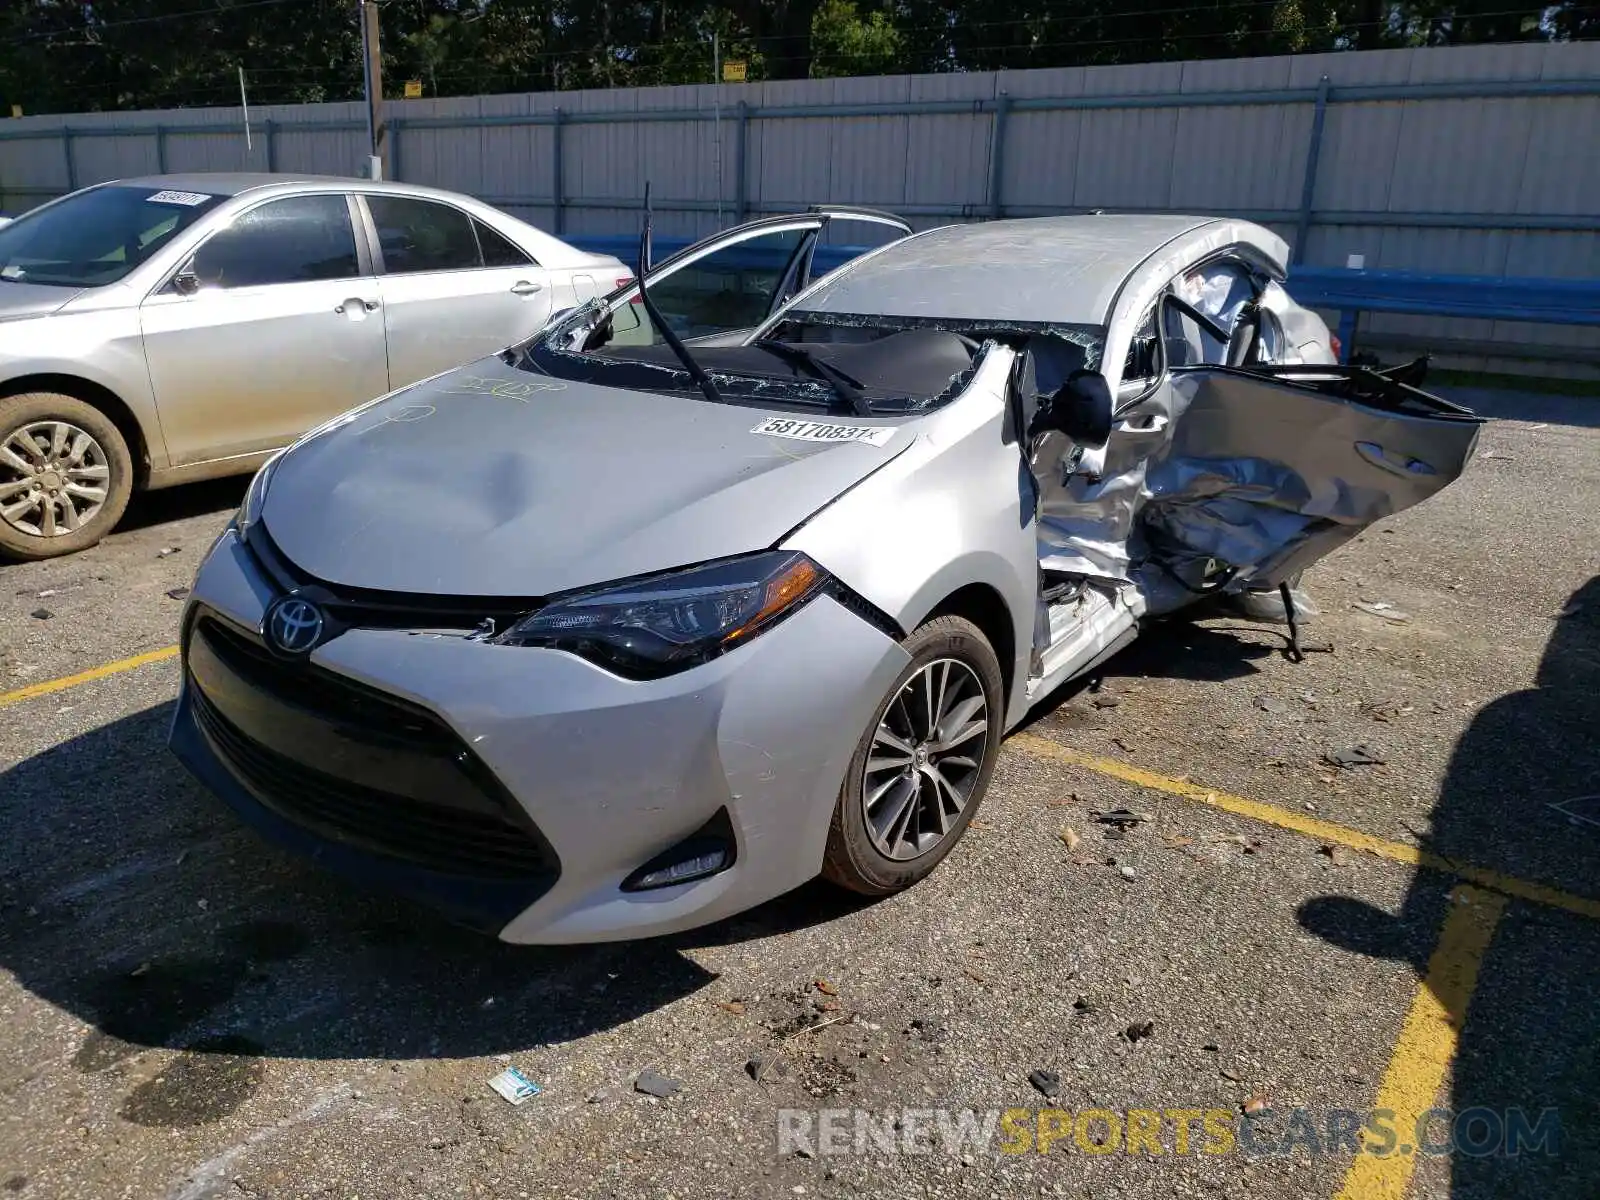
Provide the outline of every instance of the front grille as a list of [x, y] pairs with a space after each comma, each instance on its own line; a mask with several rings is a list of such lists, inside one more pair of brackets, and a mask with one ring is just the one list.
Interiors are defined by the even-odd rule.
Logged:
[[544, 604], [542, 597], [493, 597], [403, 593], [333, 584], [302, 571], [279, 549], [262, 522], [255, 523], [243, 540], [244, 548], [281, 593], [296, 593], [317, 604], [329, 620], [330, 633], [352, 628], [397, 629], [446, 629], [479, 630], [488, 623], [499, 633]]
[[272, 654], [263, 644], [211, 617], [201, 617], [196, 632], [224, 665], [250, 686], [299, 709], [308, 710], [343, 729], [354, 729], [363, 740], [399, 747], [422, 747], [447, 757], [459, 747], [458, 738], [429, 711], [308, 664], [288, 662]]
[[[285, 818], [331, 840], [451, 875], [490, 879], [529, 879], [554, 876], [558, 864], [547, 842], [460, 739], [431, 713], [315, 667], [278, 661], [246, 636], [203, 616], [190, 635], [190, 692], [196, 721], [217, 754], [263, 805]], [[350, 777], [350, 772], [381, 763], [388, 782], [402, 780], [420, 795]], [[295, 750], [292, 758], [240, 726], [282, 731], [278, 740]], [[223, 705], [233, 706], [237, 719], [231, 719]], [[341, 773], [318, 768], [335, 765]]]

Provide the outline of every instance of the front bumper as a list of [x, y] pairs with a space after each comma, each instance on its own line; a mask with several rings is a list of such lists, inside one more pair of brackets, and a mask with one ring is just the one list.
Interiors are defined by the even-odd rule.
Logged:
[[[216, 544], [199, 571], [185, 619], [185, 678], [170, 743], [196, 776], [266, 835], [340, 873], [411, 896], [512, 942], [583, 942], [669, 933], [720, 919], [800, 885], [820, 870], [830, 817], [848, 761], [888, 686], [908, 660], [895, 641], [824, 594], [741, 649], [681, 674], [649, 682], [626, 681], [566, 652], [493, 645], [453, 635], [390, 629], [352, 629], [313, 650], [309, 662], [252, 675], [247, 658], [276, 587], [231, 531]], [[702, 880], [646, 892], [622, 892], [620, 884], [636, 868], [695, 832], [725, 809], [737, 841], [734, 866]], [[439, 837], [400, 836], [419, 821]], [[239, 641], [219, 670], [216, 646]], [[472, 857], [484, 845], [491, 851], [488, 866]]]

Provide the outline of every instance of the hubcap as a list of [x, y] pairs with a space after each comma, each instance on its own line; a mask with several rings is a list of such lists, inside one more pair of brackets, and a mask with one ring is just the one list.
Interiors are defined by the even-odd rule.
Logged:
[[37, 537], [65, 536], [76, 531], [98, 514], [107, 500], [110, 474], [108, 457], [103, 447], [87, 432], [67, 421], [45, 420], [25, 425], [0, 438], [0, 520], [18, 531]]
[[888, 705], [877, 727], [864, 771], [862, 794], [866, 828], [876, 848], [889, 859], [907, 862], [932, 850], [948, 837], [971, 798], [987, 752], [987, 705], [980, 679], [971, 667], [956, 659], [940, 659], [926, 665], [909, 678]]

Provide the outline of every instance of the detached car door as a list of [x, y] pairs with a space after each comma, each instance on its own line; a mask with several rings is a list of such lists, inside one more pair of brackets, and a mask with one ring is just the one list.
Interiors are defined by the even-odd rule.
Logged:
[[[823, 272], [843, 261], [836, 247], [819, 253], [832, 229], [859, 220], [881, 242], [886, 229], [894, 241], [911, 230], [899, 217], [864, 209], [829, 209], [751, 222], [706, 239], [653, 266], [645, 275], [652, 301], [681, 340], [708, 345], [735, 345]], [[610, 296], [613, 345], [651, 345], [661, 340], [638, 298], [638, 282]]]
[[243, 454], [281, 446], [335, 414], [390, 390], [383, 323], [376, 281], [356, 235], [349, 197], [340, 193], [320, 193], [270, 199], [239, 214], [200, 245], [188, 263], [140, 304], [140, 323], [150, 377], [167, 446], [175, 465]]
[[392, 387], [398, 387], [477, 359], [528, 337], [542, 327], [552, 311], [552, 283], [549, 273], [518, 246], [464, 210], [432, 199], [369, 192], [361, 194], [375, 237]]

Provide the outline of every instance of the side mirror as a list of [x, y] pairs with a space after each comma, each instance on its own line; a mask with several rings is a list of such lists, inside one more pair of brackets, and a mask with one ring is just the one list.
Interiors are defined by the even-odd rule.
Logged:
[[1113, 402], [1108, 383], [1103, 376], [1095, 372], [1080, 369], [1073, 372], [1059, 389], [1038, 407], [1032, 422], [1030, 436], [1053, 430], [1063, 434], [1084, 448], [1097, 449], [1106, 445], [1110, 437], [1113, 420]]
[[200, 279], [194, 271], [192, 263], [186, 265], [172, 278], [172, 286], [180, 294], [187, 296], [194, 295], [200, 288]]

